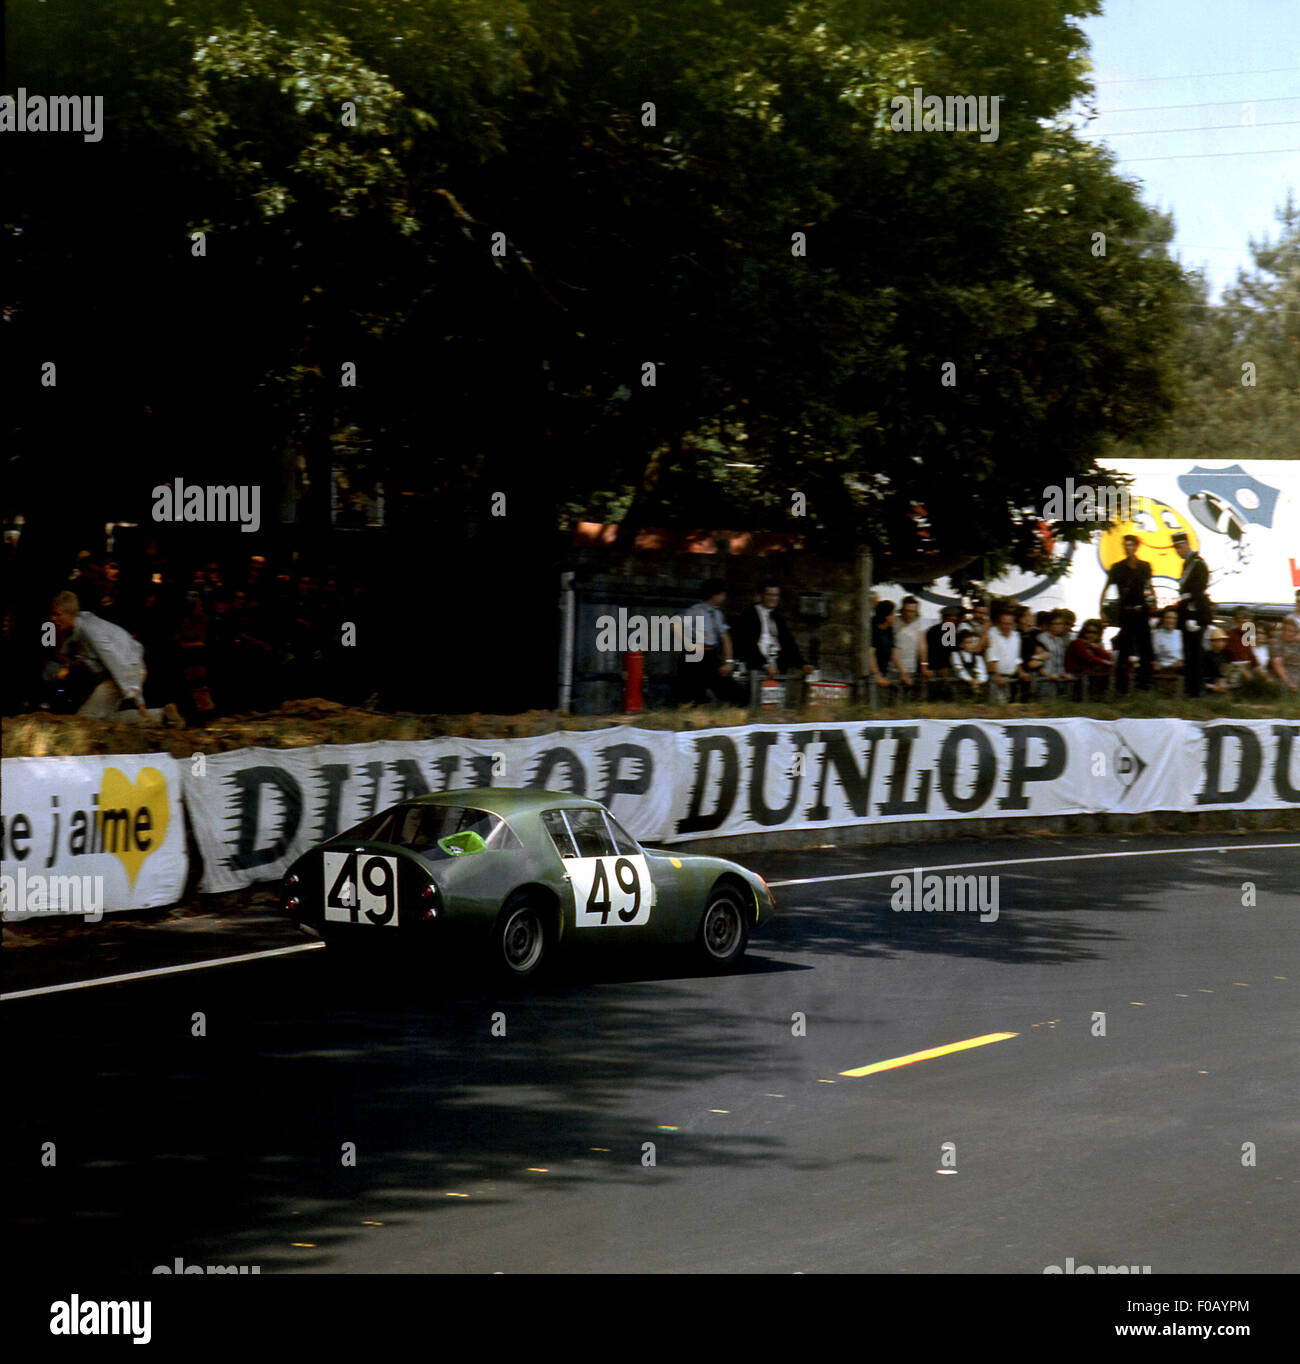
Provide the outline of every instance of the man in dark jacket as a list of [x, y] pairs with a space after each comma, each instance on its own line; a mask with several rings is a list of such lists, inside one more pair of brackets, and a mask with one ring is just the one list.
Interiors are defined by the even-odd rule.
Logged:
[[1104, 602], [1107, 590], [1113, 585], [1117, 591], [1117, 622], [1120, 631], [1114, 642], [1115, 658], [1115, 691], [1123, 696], [1128, 690], [1130, 656], [1139, 658], [1137, 684], [1139, 690], [1150, 690], [1152, 683], [1153, 651], [1149, 621], [1155, 604], [1153, 593], [1151, 564], [1137, 557], [1140, 541], [1136, 535], [1130, 534], [1123, 537], [1124, 558], [1112, 565], [1102, 589], [1100, 615], [1104, 620]]
[[1209, 571], [1205, 561], [1191, 548], [1188, 533], [1179, 531], [1171, 536], [1172, 545], [1184, 562], [1179, 582], [1178, 621], [1183, 647], [1185, 690], [1187, 697], [1204, 696], [1204, 679], [1203, 660], [1206, 630], [1213, 618], [1213, 606], [1208, 597]]
[[735, 627], [733, 641], [737, 657], [751, 672], [773, 678], [788, 671], [799, 670], [806, 675], [814, 670], [805, 662], [793, 635], [777, 608], [780, 598], [780, 587], [774, 583], [761, 586], [760, 600], [743, 611]]

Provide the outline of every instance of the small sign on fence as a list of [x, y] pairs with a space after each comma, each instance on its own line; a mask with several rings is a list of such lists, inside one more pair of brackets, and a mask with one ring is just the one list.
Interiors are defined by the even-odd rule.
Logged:
[[810, 706], [823, 707], [834, 707], [847, 703], [851, 698], [851, 685], [846, 682], [819, 680], [807, 682], [806, 687], [807, 702]]

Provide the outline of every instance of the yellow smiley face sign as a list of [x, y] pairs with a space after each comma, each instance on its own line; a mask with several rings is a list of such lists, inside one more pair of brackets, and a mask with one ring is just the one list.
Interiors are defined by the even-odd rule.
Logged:
[[1138, 558], [1151, 564], [1153, 576], [1179, 580], [1184, 563], [1172, 544], [1172, 535], [1178, 531], [1187, 533], [1192, 550], [1199, 549], [1199, 538], [1192, 524], [1171, 506], [1148, 497], [1140, 497], [1132, 520], [1119, 522], [1106, 528], [1099, 541], [1098, 554], [1103, 568], [1107, 571], [1124, 556], [1123, 537], [1132, 534], [1139, 538]]

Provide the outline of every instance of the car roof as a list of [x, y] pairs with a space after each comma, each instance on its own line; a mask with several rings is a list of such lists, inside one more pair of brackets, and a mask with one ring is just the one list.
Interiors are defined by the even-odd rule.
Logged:
[[464, 806], [483, 810], [500, 815], [504, 818], [552, 808], [602, 808], [597, 801], [569, 792], [545, 791], [531, 788], [479, 787], [417, 796], [403, 804], [416, 805]]

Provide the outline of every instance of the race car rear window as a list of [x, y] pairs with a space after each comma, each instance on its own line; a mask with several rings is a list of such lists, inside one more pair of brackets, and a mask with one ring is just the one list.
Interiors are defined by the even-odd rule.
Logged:
[[500, 816], [485, 811], [464, 807], [405, 805], [382, 813], [348, 831], [347, 837], [370, 841], [391, 843], [424, 855], [439, 857], [448, 855], [437, 847], [438, 840], [451, 834], [473, 832], [482, 838], [488, 849], [517, 849], [523, 846], [519, 839]]
[[575, 858], [577, 853], [562, 811], [552, 810], [543, 812], [541, 818], [561, 858]]

